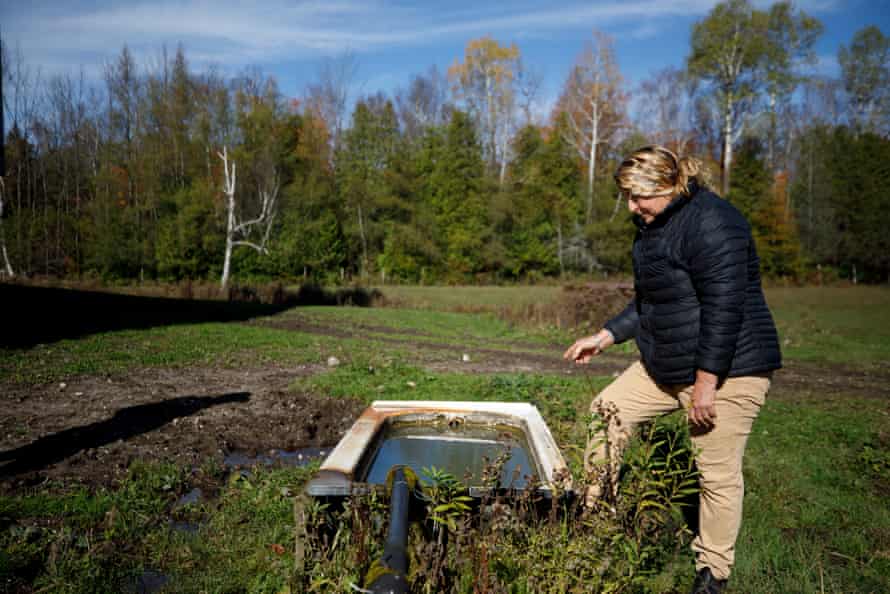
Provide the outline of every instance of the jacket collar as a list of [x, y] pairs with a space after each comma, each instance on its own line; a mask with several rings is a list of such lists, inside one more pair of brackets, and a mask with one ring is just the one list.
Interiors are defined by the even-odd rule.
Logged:
[[641, 230], [649, 230], [662, 227], [678, 212], [689, 203], [692, 198], [699, 190], [698, 186], [691, 182], [688, 195], [680, 196], [672, 201], [662, 212], [657, 215], [651, 223], [645, 223], [640, 215], [633, 215], [633, 223]]

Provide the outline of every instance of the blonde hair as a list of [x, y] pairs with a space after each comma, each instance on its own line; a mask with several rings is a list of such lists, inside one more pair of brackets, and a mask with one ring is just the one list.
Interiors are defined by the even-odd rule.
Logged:
[[621, 191], [642, 197], [647, 197], [672, 194], [677, 195], [690, 195], [690, 182], [694, 181], [699, 185], [704, 185], [702, 163], [696, 158], [689, 156], [680, 158], [672, 151], [660, 145], [651, 145], [637, 149], [622, 162], [614, 174], [615, 181]]

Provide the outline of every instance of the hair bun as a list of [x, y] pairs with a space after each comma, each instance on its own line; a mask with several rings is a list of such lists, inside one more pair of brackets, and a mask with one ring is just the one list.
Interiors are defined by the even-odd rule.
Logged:
[[688, 186], [691, 180], [697, 180], [702, 170], [702, 162], [693, 157], [686, 156], [678, 159], [678, 171], [676, 184], [677, 192], [687, 195], [689, 191]]

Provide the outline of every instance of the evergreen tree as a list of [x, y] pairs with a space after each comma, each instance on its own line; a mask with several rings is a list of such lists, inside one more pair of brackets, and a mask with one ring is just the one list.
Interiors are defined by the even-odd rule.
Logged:
[[483, 160], [481, 151], [471, 119], [463, 112], [455, 110], [446, 131], [441, 153], [435, 161], [430, 177], [430, 200], [436, 226], [443, 249], [446, 278], [450, 280], [465, 280], [467, 276], [482, 271], [485, 261], [483, 252], [488, 239], [487, 211], [484, 198], [485, 185]]
[[386, 277], [415, 282], [424, 282], [428, 279], [430, 266], [441, 258], [433, 238], [436, 232], [433, 217], [421, 201], [421, 179], [418, 174], [419, 162], [411, 156], [411, 141], [404, 137], [398, 144], [385, 174], [385, 178], [388, 195], [380, 210], [385, 226], [385, 236], [383, 250], [378, 259], [378, 267]]
[[169, 280], [206, 278], [218, 275], [225, 236], [220, 213], [216, 206], [219, 190], [210, 186], [205, 182], [199, 182], [176, 193], [167, 205], [165, 215], [162, 219], [157, 248], [158, 271], [161, 278]]
[[367, 275], [370, 263], [382, 247], [382, 230], [378, 223], [378, 210], [388, 194], [384, 174], [393, 156], [398, 138], [398, 124], [392, 104], [386, 101], [381, 109], [373, 110], [368, 100], [358, 101], [353, 115], [352, 126], [344, 133], [342, 146], [335, 157], [338, 189], [344, 203], [351, 212], [355, 225], [350, 233], [356, 240], [361, 258], [360, 273]]

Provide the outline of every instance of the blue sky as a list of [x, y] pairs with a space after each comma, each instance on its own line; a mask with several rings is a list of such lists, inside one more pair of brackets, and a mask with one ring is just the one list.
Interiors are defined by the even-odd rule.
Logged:
[[[631, 86], [665, 65], [681, 66], [688, 51], [690, 27], [714, 5], [716, 0], [598, 0], [553, 2], [520, 0], [511, 2], [453, 0], [449, 2], [354, 0], [271, 0], [252, 2], [233, 0], [163, 0], [141, 1], [77, 0], [0, 0], [0, 30], [8, 47], [20, 46], [30, 67], [39, 67], [43, 76], [59, 73], [77, 73], [82, 66], [89, 77], [98, 77], [104, 63], [113, 59], [126, 42], [142, 66], [157, 60], [163, 43], [172, 51], [180, 41], [193, 68], [199, 70], [213, 63], [232, 75], [250, 64], [276, 76], [285, 95], [296, 96], [316, 77], [322, 58], [351, 50], [359, 63], [353, 94], [393, 90], [408, 83], [413, 74], [424, 72], [434, 63], [443, 71], [462, 55], [466, 41], [488, 34], [503, 43], [516, 42], [527, 64], [545, 74], [540, 113], [546, 113], [577, 54], [594, 27], [613, 36], [620, 69]], [[834, 75], [838, 72], [836, 57], [839, 44], [848, 44], [855, 31], [872, 23], [890, 35], [890, 0], [797, 0], [796, 5], [823, 21], [825, 32], [817, 45], [820, 73]], [[754, 5], [765, 6], [770, 3], [756, 0]]]

